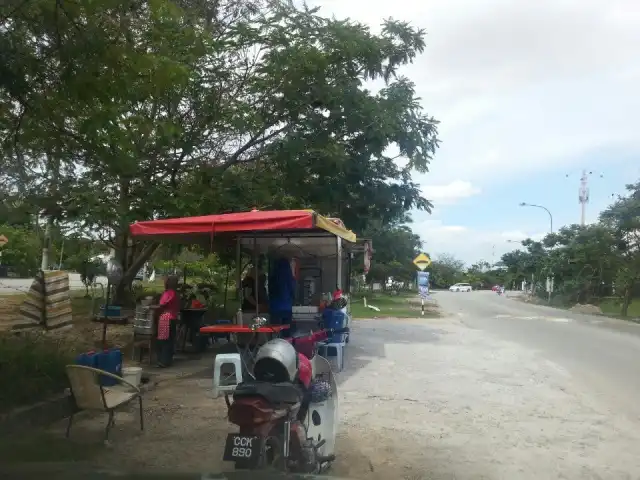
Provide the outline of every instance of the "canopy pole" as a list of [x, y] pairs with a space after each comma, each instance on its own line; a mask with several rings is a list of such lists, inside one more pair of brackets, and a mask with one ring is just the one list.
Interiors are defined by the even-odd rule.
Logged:
[[337, 289], [342, 290], [342, 238], [336, 235], [336, 240], [337, 262], [337, 280], [336, 285]]
[[236, 252], [236, 298], [241, 301], [242, 301], [241, 277], [242, 271], [241, 273], [242, 268], [241, 261], [241, 244], [240, 237], [237, 237]]
[[258, 317], [260, 312], [259, 311], [259, 296], [258, 283], [259, 285], [258, 276], [258, 261], [257, 242], [257, 238], [258, 237], [254, 236], [253, 241], [253, 252], [254, 274], [254, 281], [255, 291], [254, 296], [256, 303], [256, 317]]

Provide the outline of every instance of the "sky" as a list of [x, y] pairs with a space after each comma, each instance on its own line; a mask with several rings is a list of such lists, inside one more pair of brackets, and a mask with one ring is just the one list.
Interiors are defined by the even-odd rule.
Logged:
[[624, 185], [640, 178], [640, 26], [640, 1], [634, 0], [396, 0], [313, 0], [306, 3], [321, 7], [319, 14], [356, 20], [377, 29], [384, 18], [405, 20], [427, 31], [425, 52], [399, 73], [413, 80], [425, 111], [440, 121], [439, 136], [442, 142], [428, 173], [413, 175], [426, 197], [434, 202], [433, 213], [413, 212], [412, 229], [422, 237], [425, 251], [435, 257], [448, 252], [469, 264], [479, 260], [498, 261], [502, 254], [518, 246], [516, 242], [528, 237], [541, 238], [550, 228], [550, 218], [543, 209], [518, 206], [522, 202], [545, 206], [552, 213], [554, 229], [580, 221], [578, 191], [582, 169], [592, 172], [589, 176], [590, 199], [586, 214], [587, 223], [596, 221], [599, 213], [611, 203], [614, 195], [624, 193]]

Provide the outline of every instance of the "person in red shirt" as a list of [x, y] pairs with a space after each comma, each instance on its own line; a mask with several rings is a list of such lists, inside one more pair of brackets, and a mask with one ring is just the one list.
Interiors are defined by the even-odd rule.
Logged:
[[165, 278], [165, 290], [161, 297], [159, 302], [160, 308], [160, 314], [158, 322], [157, 349], [158, 367], [167, 367], [172, 364], [174, 352], [178, 317], [180, 310], [180, 297], [177, 291], [178, 287], [178, 277], [172, 275]]

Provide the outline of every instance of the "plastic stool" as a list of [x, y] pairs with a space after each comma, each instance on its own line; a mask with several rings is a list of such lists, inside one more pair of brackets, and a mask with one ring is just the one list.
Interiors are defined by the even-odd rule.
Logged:
[[[242, 382], [242, 364], [240, 354], [236, 353], [229, 354], [220, 354], [216, 355], [214, 363], [213, 384], [213, 397], [218, 398], [221, 392], [233, 392], [238, 384]], [[223, 385], [221, 384], [222, 376], [222, 366], [232, 364], [235, 370], [234, 374], [236, 383]], [[229, 380], [232, 375], [225, 376], [224, 380]]]
[[[344, 351], [345, 343], [327, 343], [319, 346], [318, 350], [318, 354], [330, 361], [330, 357], [336, 357], [337, 367], [337, 372], [341, 372], [344, 367]], [[332, 350], [335, 350], [335, 354], [331, 354]]]

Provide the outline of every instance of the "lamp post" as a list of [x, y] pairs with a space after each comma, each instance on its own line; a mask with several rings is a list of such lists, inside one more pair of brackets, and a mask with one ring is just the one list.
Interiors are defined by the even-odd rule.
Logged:
[[550, 221], [550, 233], [553, 233], [553, 218], [551, 212], [546, 207], [539, 205], [531, 204], [523, 202], [522, 201], [519, 205], [522, 207], [533, 207], [545, 210], [548, 213]]

